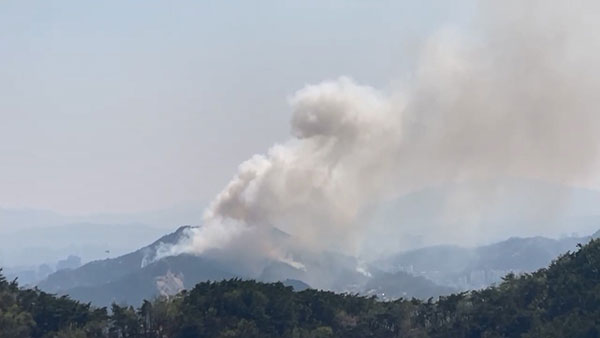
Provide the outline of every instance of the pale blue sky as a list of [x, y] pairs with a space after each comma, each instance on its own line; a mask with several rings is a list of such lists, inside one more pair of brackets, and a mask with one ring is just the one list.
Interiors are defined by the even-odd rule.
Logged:
[[364, 0], [312, 1], [38, 1], [4, 1], [0, 2], [0, 206], [12, 208], [43, 208], [65, 213], [134, 212], [191, 203], [204, 204], [223, 187], [235, 172], [238, 164], [255, 153], [262, 153], [274, 142], [285, 140], [289, 135], [287, 97], [305, 84], [347, 75], [362, 83], [384, 88], [409, 76], [417, 45], [428, 35], [446, 25], [461, 25], [470, 20], [471, 10], [468, 2], [432, 1], [370, 1]]

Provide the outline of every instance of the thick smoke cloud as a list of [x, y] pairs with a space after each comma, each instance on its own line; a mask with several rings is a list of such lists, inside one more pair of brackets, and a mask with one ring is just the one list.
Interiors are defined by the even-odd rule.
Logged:
[[[424, 43], [412, 79], [399, 90], [378, 90], [344, 77], [303, 88], [292, 96], [291, 140], [272, 147], [265, 155], [256, 155], [240, 165], [237, 174], [207, 209], [202, 227], [190, 231], [187, 238], [175, 246], [164, 248], [164, 255], [183, 253], [202, 253], [212, 249], [246, 247], [265, 256], [301, 266], [292, 260], [284, 246], [269, 235], [273, 226], [291, 234], [298, 245], [320, 248], [333, 248], [355, 253], [360, 247], [371, 207], [386, 199], [430, 186], [454, 182], [484, 182], [503, 177], [526, 177], [568, 184], [585, 180], [595, 170], [600, 136], [600, 96], [599, 39], [596, 33], [597, 6], [589, 3], [503, 1], [481, 8], [477, 22], [464, 34], [452, 29], [443, 29]], [[479, 188], [472, 193], [485, 202], [491, 187]]]

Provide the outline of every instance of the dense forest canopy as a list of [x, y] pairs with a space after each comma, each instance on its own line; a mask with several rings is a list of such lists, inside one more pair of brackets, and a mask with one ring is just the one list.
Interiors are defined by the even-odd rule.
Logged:
[[335, 293], [310, 289], [298, 292], [280, 283], [262, 283], [250, 280], [231, 279], [218, 282], [204, 282], [171, 298], [161, 298], [145, 302], [138, 308], [113, 304], [111, 309], [94, 307], [64, 297], [59, 297], [34, 289], [20, 289], [16, 281], [8, 281], [0, 274], [0, 338], [37, 337], [263, 337], [598, 337], [600, 333], [600, 240], [593, 240], [575, 252], [562, 255], [547, 268], [519, 276], [507, 275], [499, 285], [480, 290], [456, 294], [426, 301], [401, 299], [384, 303], [372, 297]]

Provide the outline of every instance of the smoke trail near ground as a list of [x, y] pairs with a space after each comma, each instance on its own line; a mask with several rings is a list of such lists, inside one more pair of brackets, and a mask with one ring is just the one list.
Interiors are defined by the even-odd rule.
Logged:
[[163, 256], [184, 253], [202, 253], [208, 250], [229, 247], [248, 247], [266, 256], [295, 264], [280, 245], [269, 240], [268, 230], [273, 226], [290, 233], [303, 245], [319, 248], [333, 247], [352, 252], [359, 246], [365, 231], [364, 225], [371, 206], [384, 199], [426, 187], [447, 182], [486, 180], [502, 177], [523, 177], [570, 183], [584, 179], [595, 169], [600, 141], [599, 89], [600, 85], [600, 39], [595, 35], [597, 7], [590, 2], [567, 6], [561, 3], [507, 1], [481, 8], [480, 18], [468, 35], [449, 29], [441, 31], [424, 43], [412, 80], [403, 86], [404, 90], [380, 90], [361, 85], [346, 77], [302, 88], [290, 100], [292, 112], [290, 141], [273, 146], [265, 155], [256, 155], [240, 165], [237, 174], [207, 209], [202, 227], [190, 231], [187, 238], [176, 245], [164, 249]]

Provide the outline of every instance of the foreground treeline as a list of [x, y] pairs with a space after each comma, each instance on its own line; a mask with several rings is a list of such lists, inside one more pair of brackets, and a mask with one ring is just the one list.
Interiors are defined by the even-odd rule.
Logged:
[[56, 297], [40, 291], [19, 289], [16, 282], [9, 282], [0, 276], [0, 337], [344, 337], [600, 337], [600, 240], [595, 240], [573, 253], [567, 253], [556, 260], [549, 268], [521, 276], [508, 275], [500, 285], [482, 290], [443, 297], [437, 301], [399, 300], [391, 302], [380, 302], [372, 298], [312, 290], [296, 292], [280, 283], [265, 284], [252, 281], [232, 280], [213, 283], [200, 283], [194, 288], [169, 299], [161, 299], [144, 303], [140, 308], [113, 306], [110, 312], [103, 308], [99, 309], [62, 297]]

